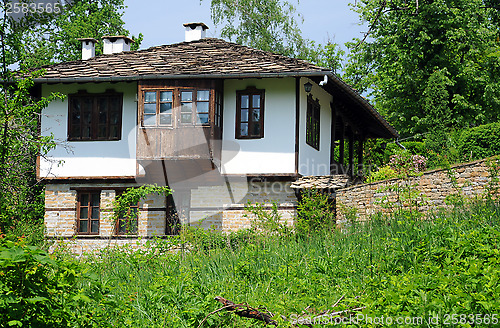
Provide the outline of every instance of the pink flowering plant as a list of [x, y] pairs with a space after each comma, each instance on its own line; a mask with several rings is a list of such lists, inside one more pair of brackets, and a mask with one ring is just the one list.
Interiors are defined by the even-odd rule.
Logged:
[[422, 172], [426, 169], [427, 165], [427, 158], [421, 155], [413, 155], [406, 151], [392, 155], [388, 164], [388, 166], [398, 173], [405, 175], [413, 175]]

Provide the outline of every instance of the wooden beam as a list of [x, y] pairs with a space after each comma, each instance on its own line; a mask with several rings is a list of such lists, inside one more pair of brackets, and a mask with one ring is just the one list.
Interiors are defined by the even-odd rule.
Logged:
[[349, 164], [348, 171], [351, 176], [354, 174], [354, 169], [353, 165], [354, 157], [354, 134], [352, 130], [353, 129], [349, 129], [348, 137], [349, 141]]
[[344, 146], [345, 140], [345, 124], [342, 117], [339, 117], [340, 127], [340, 136], [339, 143], [340, 141], [339, 148], [339, 162], [341, 166], [345, 166], [344, 165], [345, 158], [344, 153], [345, 144]]
[[298, 174], [299, 164], [299, 131], [300, 127], [299, 123], [300, 119], [300, 77], [296, 77], [295, 82], [295, 94], [296, 99], [295, 112], [295, 162], [295, 174]]
[[331, 109], [331, 128], [330, 149], [330, 169], [332, 169], [335, 162], [334, 160], [335, 150], [335, 136], [336, 130], [335, 132], [336, 118], [336, 109], [334, 103], [330, 103]]
[[363, 176], [363, 151], [364, 137], [362, 136], [360, 136], [358, 140], [358, 147], [357, 151], [358, 161], [358, 168], [357, 172], [359, 176]]

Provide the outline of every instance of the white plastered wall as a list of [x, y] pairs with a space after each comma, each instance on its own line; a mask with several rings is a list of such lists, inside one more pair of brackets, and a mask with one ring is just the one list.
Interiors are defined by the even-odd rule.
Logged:
[[136, 138], [137, 104], [136, 99], [137, 83], [131, 83], [119, 83], [113, 84], [107, 83], [65, 84], [43, 85], [42, 90], [42, 96], [46, 97], [52, 92], [58, 92], [66, 95], [76, 93], [80, 90], [85, 90], [90, 93], [101, 93], [109, 89], [123, 93], [122, 134], [121, 140], [115, 141], [67, 141], [68, 107], [68, 98], [51, 102], [42, 112], [41, 125], [41, 132], [43, 136], [53, 135], [57, 144], [56, 148], [50, 151], [46, 159], [42, 158], [40, 162], [40, 177], [111, 177], [136, 176]]
[[[300, 109], [299, 132], [299, 166], [298, 170], [299, 174], [306, 176], [321, 176], [330, 174], [331, 120], [331, 104], [333, 97], [317, 84], [307, 78], [301, 78], [300, 85]], [[306, 125], [307, 103], [307, 94], [303, 86], [306, 82], [310, 82], [313, 86], [311, 92], [314, 99], [318, 99], [321, 107], [320, 116], [320, 144], [319, 151], [310, 146], [306, 142]]]
[[[230, 174], [295, 174], [295, 113], [296, 109], [295, 84], [295, 78], [270, 78], [268, 79], [243, 79], [225, 80], [224, 85], [223, 150], [222, 155], [223, 173]], [[264, 121], [264, 138], [258, 139], [235, 139], [236, 103], [236, 91], [245, 89], [250, 86], [265, 90]]]

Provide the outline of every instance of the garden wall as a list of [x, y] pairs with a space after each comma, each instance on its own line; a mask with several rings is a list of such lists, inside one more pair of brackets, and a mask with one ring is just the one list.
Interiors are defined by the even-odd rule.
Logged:
[[[354, 186], [337, 190], [336, 194], [337, 208], [337, 222], [346, 221], [346, 214], [349, 209], [355, 209], [357, 220], [367, 220], [369, 216], [378, 212], [387, 213], [392, 211], [396, 208], [410, 209], [425, 213], [431, 209], [448, 206], [445, 200], [452, 195], [460, 193], [467, 197], [473, 197], [482, 194], [491, 183], [491, 169], [489, 163], [494, 160], [490, 158], [463, 164], [452, 166], [451, 170], [443, 169], [428, 171], [419, 176], [411, 178], [407, 181], [399, 179], [392, 179]], [[408, 197], [408, 191], [411, 191], [411, 197]]]

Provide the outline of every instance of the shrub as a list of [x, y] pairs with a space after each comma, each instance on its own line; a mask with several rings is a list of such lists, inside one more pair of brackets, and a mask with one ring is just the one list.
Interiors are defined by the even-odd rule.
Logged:
[[308, 190], [303, 193], [297, 207], [297, 219], [295, 228], [297, 233], [303, 235], [308, 235], [319, 232], [330, 230], [332, 229], [335, 223], [335, 212], [333, 209], [334, 206], [328, 195], [316, 190]]
[[388, 166], [384, 166], [379, 169], [379, 170], [375, 172], [371, 172], [367, 179], [367, 182], [373, 182], [385, 180], [395, 178], [397, 177], [397, 173], [395, 170]]
[[[77, 263], [73, 261], [69, 262], [54, 259], [38, 247], [32, 246], [27, 246], [22, 238], [15, 241], [3, 237], [0, 241], [0, 299], [0, 327], [70, 327], [77, 320], [83, 324], [88, 318], [79, 313], [84, 303], [103, 298], [101, 293], [95, 293], [95, 288], [89, 288], [85, 294], [76, 288], [77, 283], [86, 277]], [[93, 283], [93, 287], [99, 286]]]
[[463, 131], [459, 140], [459, 151], [460, 155], [463, 160], [475, 160], [493, 156], [500, 153], [500, 123], [493, 123], [489, 124], [483, 125], [469, 129]]

